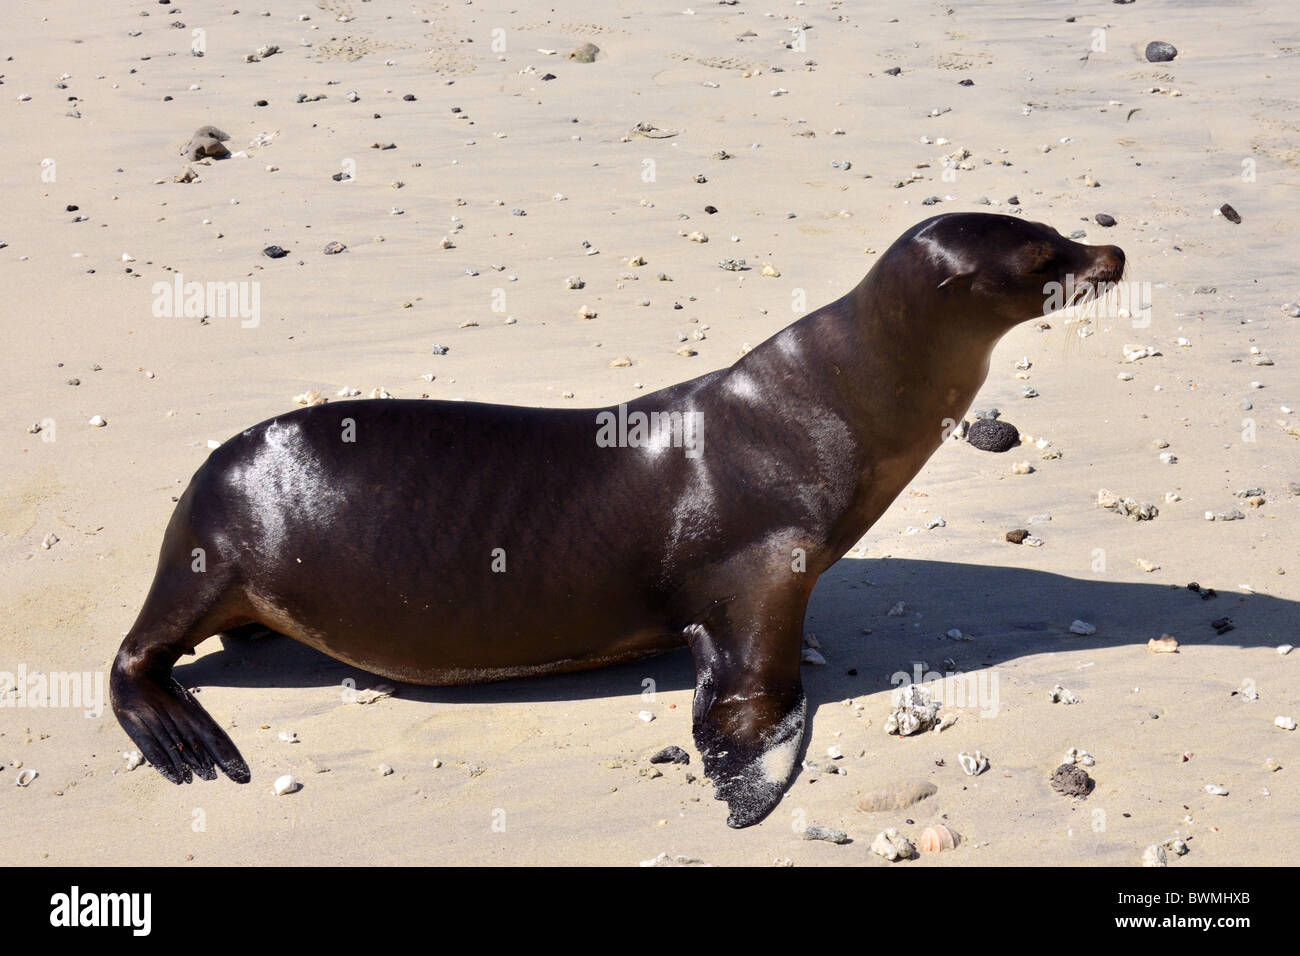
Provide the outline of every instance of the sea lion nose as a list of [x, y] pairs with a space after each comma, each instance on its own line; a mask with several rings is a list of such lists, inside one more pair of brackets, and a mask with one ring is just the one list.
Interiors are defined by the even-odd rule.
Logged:
[[1126, 261], [1125, 253], [1120, 247], [1112, 245], [1102, 247], [1098, 247], [1098, 264], [1107, 272], [1112, 274], [1117, 278], [1123, 274]]

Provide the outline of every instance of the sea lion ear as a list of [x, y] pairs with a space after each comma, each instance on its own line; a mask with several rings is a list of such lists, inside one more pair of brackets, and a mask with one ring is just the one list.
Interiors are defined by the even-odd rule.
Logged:
[[949, 287], [963, 287], [968, 288], [975, 275], [974, 271], [962, 272], [952, 274], [939, 283], [937, 288], [941, 289]]

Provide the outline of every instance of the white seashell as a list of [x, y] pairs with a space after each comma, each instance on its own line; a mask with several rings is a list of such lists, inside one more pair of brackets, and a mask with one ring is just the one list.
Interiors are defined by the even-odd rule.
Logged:
[[1162, 843], [1163, 848], [1179, 856], [1185, 855], [1190, 851], [1185, 841], [1180, 838], [1172, 837]]
[[1225, 796], [1229, 794], [1228, 788], [1220, 784], [1208, 784], [1203, 787], [1206, 793], [1213, 795]]
[[902, 859], [909, 859], [915, 855], [915, 848], [907, 837], [902, 835], [894, 828], [889, 828], [879, 834], [871, 843], [871, 851], [891, 861], [896, 861]]
[[929, 692], [922, 687], [915, 684], [909, 684], [897, 692], [895, 709], [886, 720], [885, 729], [886, 733], [907, 736], [931, 729], [935, 723], [941, 705], [931, 700]]
[[372, 688], [357, 692], [353, 698], [353, 702], [362, 705], [367, 705], [392, 696], [396, 693], [396, 688], [391, 685], [383, 684], [379, 684]]
[[15, 782], [18, 787], [27, 787], [38, 775], [37, 771], [31, 768], [27, 768], [20, 771]]
[[133, 750], [122, 752], [122, 756], [125, 760], [124, 771], [129, 772], [138, 768], [144, 761], [142, 753], [138, 750]]
[[99, 415], [95, 415], [88, 420], [88, 424], [93, 427], [104, 427], [107, 423], [105, 419]]
[[826, 659], [819, 651], [812, 647], [806, 647], [801, 650], [800, 662], [818, 666], [826, 665]]
[[60, 539], [52, 532], [44, 536], [40, 544], [41, 548], [45, 550], [50, 550]]
[[1167, 856], [1164, 848], [1157, 844], [1152, 844], [1145, 849], [1142, 856], [1142, 865], [1145, 867], [1163, 867], [1167, 866]]
[[1293, 731], [1297, 728], [1297, 722], [1292, 718], [1288, 716], [1281, 716], [1275, 717], [1274, 725], [1282, 730]]
[[958, 762], [965, 773], [970, 776], [977, 776], [989, 768], [989, 761], [980, 750], [972, 752], [962, 752], [957, 755]]
[[1144, 358], [1156, 356], [1162, 354], [1153, 346], [1147, 346], [1125, 345], [1122, 350], [1125, 362], [1132, 363]]
[[1071, 624], [1069, 628], [1070, 632], [1077, 635], [1090, 636], [1096, 633], [1097, 628], [1093, 625], [1080, 619], [1075, 619]]
[[1082, 766], [1095, 766], [1095, 758], [1085, 750], [1071, 747], [1067, 751], [1062, 762], [1066, 764], [1074, 764]]
[[651, 711], [641, 710], [637, 715], [639, 720], [643, 722], [648, 723], [655, 719], [655, 715]]
[[837, 747], [831, 745], [826, 752], [828, 757], [834, 760], [838, 760], [843, 758], [843, 752]]
[[1049, 694], [1049, 701], [1071, 705], [1079, 703], [1082, 700], [1076, 694], [1060, 685], [1056, 685]]
[[1294, 646], [1289, 644], [1284, 644], [1277, 647], [1277, 653], [1284, 656], [1290, 653]]
[[288, 731], [282, 731], [277, 734], [278, 738], [281, 742], [292, 743], [300, 743], [297, 733], [296, 732]]
[[292, 775], [284, 775], [277, 778], [273, 784], [273, 793], [278, 796], [292, 793], [299, 789], [301, 785]]

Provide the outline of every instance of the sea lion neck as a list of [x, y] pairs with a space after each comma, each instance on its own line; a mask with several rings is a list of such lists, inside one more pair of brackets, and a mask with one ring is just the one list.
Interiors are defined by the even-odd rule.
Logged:
[[915, 279], [898, 273], [903, 265], [882, 259], [852, 291], [792, 324], [746, 355], [729, 371], [761, 381], [766, 395], [784, 394], [801, 405], [825, 405], [874, 442], [915, 449], [918, 430], [934, 429], [935, 442], [927, 445], [926, 457], [939, 444], [945, 418], [959, 421], [987, 376], [989, 357], [999, 337], [979, 317], [961, 315], [935, 295], [919, 294]]

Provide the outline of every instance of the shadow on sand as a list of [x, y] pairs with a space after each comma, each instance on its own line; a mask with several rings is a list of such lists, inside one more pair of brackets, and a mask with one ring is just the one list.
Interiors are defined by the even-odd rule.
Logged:
[[[1295, 640], [1299, 603], [1265, 595], [1225, 592], [1207, 601], [1182, 585], [1114, 582], [1102, 578], [1084, 579], [1025, 569], [914, 560], [845, 559], [822, 576], [813, 595], [804, 631], [817, 634], [828, 666], [804, 666], [802, 673], [811, 711], [819, 704], [889, 689], [890, 676], [922, 659], [937, 671], [945, 658], [953, 658], [959, 671], [970, 671], [1037, 654], [1144, 645], [1148, 639], [1168, 632], [1185, 645], [1272, 647]], [[402, 684], [401, 697], [434, 703], [551, 701], [640, 695], [644, 678], [652, 678], [660, 692], [694, 687], [693, 663], [685, 648], [662, 656], [596, 670], [479, 685], [441, 688]], [[331, 686], [351, 677], [361, 689], [383, 681], [292, 640], [225, 640], [225, 650], [176, 667], [181, 684], [269, 688]], [[1068, 625], [1078, 617], [1098, 627], [1096, 634], [1087, 637], [1070, 634]], [[1229, 617], [1235, 628], [1220, 636], [1209, 622]], [[974, 641], [947, 640], [945, 632], [956, 627]], [[904, 616], [887, 615], [898, 601], [906, 602]]]

